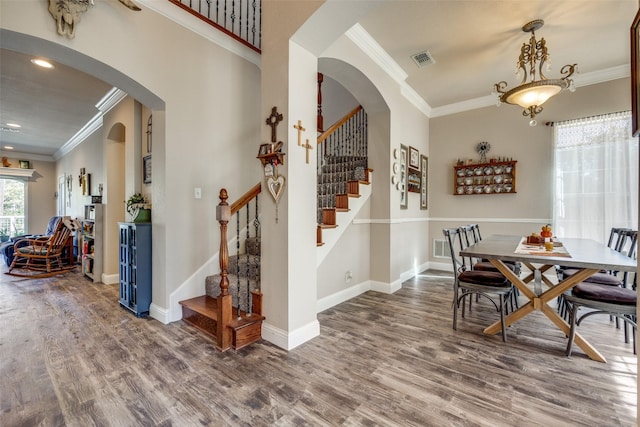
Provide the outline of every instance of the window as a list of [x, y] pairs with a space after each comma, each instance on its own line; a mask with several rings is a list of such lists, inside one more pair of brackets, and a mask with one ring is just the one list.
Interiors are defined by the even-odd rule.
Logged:
[[624, 227], [637, 229], [638, 217], [638, 139], [631, 137], [631, 112], [622, 112], [558, 123], [554, 127], [554, 174], [555, 180], [554, 203], [554, 230], [558, 236], [589, 238], [606, 244], [611, 227]]
[[12, 236], [25, 234], [27, 232], [26, 228], [25, 217], [26, 182], [18, 179], [8, 179], [4, 178], [0, 180], [0, 234], [5, 233]]

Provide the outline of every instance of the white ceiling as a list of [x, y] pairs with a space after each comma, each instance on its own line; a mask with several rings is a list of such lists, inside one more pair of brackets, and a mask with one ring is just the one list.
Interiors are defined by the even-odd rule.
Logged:
[[[605, 79], [628, 73], [630, 58], [629, 28], [638, 8], [638, 0], [553, 0], [531, 1], [507, 0], [500, 1], [484, 0], [426, 0], [420, 1], [391, 0], [378, 2], [380, 6], [365, 15], [359, 23], [402, 70], [406, 77], [405, 82], [432, 108], [445, 108], [450, 105], [484, 97], [490, 94], [494, 83], [504, 79], [510, 87], [516, 84], [514, 73], [520, 47], [529, 37], [520, 28], [532, 19], [545, 19], [545, 26], [536, 33], [537, 38], [544, 37], [551, 56], [552, 70], [546, 74], [550, 78], [560, 77], [559, 70], [563, 65], [577, 63], [581, 75], [575, 79], [579, 87], [581, 79], [604, 72]], [[31, 56], [0, 48], [0, 125], [3, 129], [9, 121], [22, 124], [20, 132], [0, 131], [0, 148], [10, 144], [19, 152], [51, 156], [98, 113], [96, 105], [112, 87], [79, 71], [59, 64], [52, 70], [37, 68], [30, 63]], [[437, 63], [423, 68], [417, 67], [410, 56], [425, 50], [432, 54]], [[593, 82], [598, 80], [591, 78], [584, 81]]]

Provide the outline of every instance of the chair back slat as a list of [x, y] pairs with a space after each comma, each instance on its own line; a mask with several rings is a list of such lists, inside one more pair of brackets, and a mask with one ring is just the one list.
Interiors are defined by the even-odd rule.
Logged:
[[471, 264], [468, 265], [464, 257], [459, 256], [460, 251], [468, 246], [463, 244], [466, 240], [466, 236], [463, 235], [460, 228], [449, 228], [443, 229], [443, 233], [447, 240], [452, 261], [454, 272], [459, 272], [471, 269]]

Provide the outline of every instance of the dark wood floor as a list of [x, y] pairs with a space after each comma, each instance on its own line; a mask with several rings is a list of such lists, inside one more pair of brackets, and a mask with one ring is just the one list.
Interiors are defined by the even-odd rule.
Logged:
[[20, 280], [2, 274], [0, 281], [0, 426], [191, 426], [202, 425], [261, 426], [376, 426], [558, 426], [563, 425], [636, 426], [636, 393], [637, 361], [630, 346], [624, 344], [622, 334], [604, 317], [594, 319], [584, 334], [609, 359], [607, 365], [589, 360], [579, 349], [571, 359], [564, 356], [565, 338], [538, 313], [509, 328], [507, 344], [497, 336], [484, 336], [481, 329], [498, 317], [483, 304], [470, 317], [460, 323], [458, 332], [451, 330], [451, 279], [446, 273], [428, 272], [408, 281], [393, 295], [369, 292], [320, 314], [321, 336], [287, 353], [265, 341], [237, 352], [217, 353], [210, 338], [180, 321], [166, 326], [154, 320], [136, 318], [117, 306], [117, 285], [92, 284], [75, 273], [44, 280]]

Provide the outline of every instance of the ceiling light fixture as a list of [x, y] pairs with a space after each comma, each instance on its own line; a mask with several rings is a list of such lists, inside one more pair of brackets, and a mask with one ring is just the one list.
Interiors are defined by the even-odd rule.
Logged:
[[12, 146], [4, 146], [3, 148], [7, 150], [12, 150], [15, 148]]
[[38, 58], [34, 58], [30, 60], [33, 64], [34, 64], [44, 68], [54, 68], [53, 64], [46, 60]]
[[13, 128], [21, 128], [21, 125], [20, 125], [16, 123], [6, 123], [6, 126]]
[[[525, 32], [531, 32], [530, 42], [522, 44], [520, 55], [516, 64], [516, 77], [522, 77], [520, 85], [507, 91], [507, 83], [502, 81], [494, 85], [494, 93], [498, 95], [498, 105], [505, 103], [524, 107], [523, 115], [531, 118], [529, 123], [531, 127], [537, 124], [535, 116], [543, 110], [542, 104], [550, 98], [565, 89], [575, 91], [573, 80], [569, 78], [577, 71], [577, 64], [563, 66], [561, 70], [562, 78], [558, 79], [547, 79], [543, 72], [543, 68], [546, 63], [545, 71], [550, 71], [550, 61], [545, 39], [536, 40], [534, 32], [544, 25], [544, 20], [538, 19], [525, 24], [521, 29]], [[536, 74], [540, 75], [536, 81]]]

